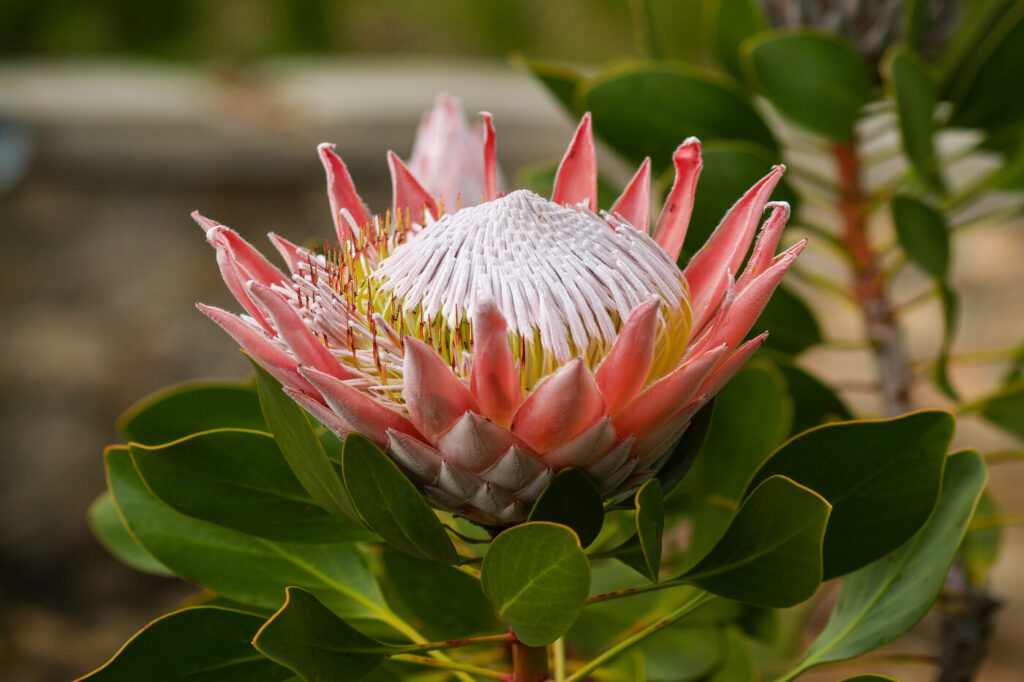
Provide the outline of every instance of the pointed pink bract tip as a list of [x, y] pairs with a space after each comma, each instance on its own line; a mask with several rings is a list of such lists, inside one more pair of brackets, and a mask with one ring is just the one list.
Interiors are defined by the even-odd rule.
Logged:
[[208, 234], [214, 229], [220, 227], [224, 226], [200, 214], [197, 209], [190, 214], [193, 220]]

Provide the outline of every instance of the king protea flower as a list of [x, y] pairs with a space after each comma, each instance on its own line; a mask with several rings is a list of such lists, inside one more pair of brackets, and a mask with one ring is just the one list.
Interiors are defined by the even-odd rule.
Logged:
[[[587, 473], [605, 497], [619, 496], [654, 475], [695, 414], [758, 348], [767, 334], [743, 341], [804, 242], [774, 256], [790, 208], [784, 203], [766, 203], [785, 168], [776, 166], [732, 207], [709, 240], [681, 271], [676, 264], [686, 234], [701, 166], [700, 142], [690, 137], [673, 154], [676, 177], [652, 233], [650, 222], [650, 160], [646, 160], [609, 211], [598, 214], [595, 151], [589, 114], [584, 116], [559, 167], [550, 201], [526, 190], [498, 193], [492, 117], [483, 113], [482, 171], [483, 203], [450, 212], [425, 189], [433, 179], [416, 177], [395, 154], [389, 152], [394, 204], [385, 215], [371, 215], [360, 199], [344, 164], [326, 144], [319, 147], [338, 244], [310, 250], [270, 234], [290, 273], [285, 275], [231, 229], [196, 215], [217, 255], [223, 278], [245, 312], [241, 317], [206, 305], [199, 306], [284, 385], [285, 392], [338, 436], [357, 431], [381, 445], [434, 505], [484, 525], [499, 526], [522, 521], [554, 472], [573, 466]], [[771, 211], [747, 259], [764, 207]]]

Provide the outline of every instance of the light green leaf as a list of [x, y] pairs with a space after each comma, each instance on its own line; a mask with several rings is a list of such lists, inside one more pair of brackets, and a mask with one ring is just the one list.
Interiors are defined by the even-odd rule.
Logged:
[[342, 460], [344, 482], [353, 505], [367, 526], [394, 547], [410, 555], [450, 564], [458, 563], [459, 557], [442, 524], [416, 488], [385, 453], [371, 441], [359, 434], [351, 433], [345, 439]]
[[99, 669], [82, 678], [82, 682], [124, 682], [131, 681], [162, 682], [179, 682], [186, 679], [192, 682], [277, 682], [291, 678], [291, 672], [269, 660], [254, 649], [251, 641], [265, 619], [250, 614], [214, 607], [197, 607], [180, 610], [164, 616], [150, 623], [132, 637], [112, 659]]
[[826, 626], [814, 641], [795, 671], [799, 673], [820, 664], [853, 658], [890, 642], [908, 630], [927, 613], [940, 592], [948, 570], [964, 535], [987, 477], [985, 466], [977, 452], [968, 451], [950, 456], [946, 469], [942, 495], [932, 518], [909, 542], [892, 554], [850, 575], [845, 579], [838, 601]]
[[745, 78], [740, 57], [740, 45], [746, 39], [766, 29], [767, 23], [760, 5], [756, 0], [713, 0], [705, 10], [708, 17], [707, 35], [711, 36], [715, 56], [722, 67], [741, 82]]
[[117, 511], [109, 492], [104, 492], [93, 502], [88, 511], [88, 522], [95, 537], [112, 555], [130, 567], [143, 572], [164, 576], [172, 575], [170, 571], [143, 549], [129, 532]]
[[280, 605], [286, 585], [296, 585], [313, 592], [339, 616], [361, 620], [393, 621], [393, 615], [385, 607], [381, 593], [359, 549], [351, 543], [315, 545], [281, 543], [255, 537], [183, 515], [162, 504], [149, 492], [133, 465], [128, 448], [112, 447], [105, 452], [108, 483], [113, 499], [129, 530], [141, 546], [175, 574], [222, 596], [258, 607], [276, 609]]
[[586, 600], [590, 584], [590, 565], [575, 533], [567, 527], [546, 522], [531, 522], [513, 527], [503, 532], [491, 543], [482, 565], [482, 583], [484, 592], [521, 641], [530, 646], [543, 646], [549, 644], [565, 633], [576, 620]]
[[317, 504], [296, 478], [273, 437], [265, 433], [232, 429], [222, 429], [198, 434], [154, 448], [130, 444], [133, 462], [150, 491], [164, 503], [183, 514], [252, 535], [285, 542], [324, 544], [376, 539], [372, 533], [330, 514]]
[[[969, 528], [964, 537], [960, 550], [960, 555], [969, 578], [974, 585], [983, 585], [987, 582], [988, 573], [995, 564], [999, 556], [1002, 543], [1003, 529], [999, 524], [985, 527]], [[976, 511], [975, 519], [989, 519], [1000, 515], [999, 507], [991, 493], [987, 490], [981, 495]]]
[[833, 506], [824, 545], [825, 579], [844, 574], [866, 565], [902, 545], [924, 524], [934, 508], [939, 495], [946, 452], [955, 428], [955, 421], [950, 413], [939, 411], [923, 411], [888, 420], [845, 422], [827, 425], [807, 431], [784, 444], [767, 460], [750, 483], [749, 491], [771, 475], [785, 475], [823, 495]]
[[994, 394], [972, 404], [967, 409], [978, 412], [985, 419], [1020, 439], [1024, 439], [1024, 379], [1019, 379], [1011, 382]]
[[401, 650], [368, 637], [349, 625], [324, 606], [312, 595], [296, 587], [288, 587], [284, 605], [262, 626], [252, 643], [263, 655], [298, 674], [305, 682], [355, 682], [364, 678], [381, 665], [387, 654]]
[[933, 208], [917, 199], [907, 195], [898, 195], [892, 199], [892, 218], [900, 245], [909, 259], [934, 278], [944, 280], [947, 274], [950, 254], [949, 231], [942, 215]]
[[712, 627], [687, 627], [680, 625], [675, 625], [663, 629], [644, 640], [637, 646], [644, 658], [645, 682], [683, 682], [700, 679], [709, 673], [721, 659], [724, 641], [720, 629]]
[[771, 103], [786, 117], [806, 128], [833, 140], [842, 141], [850, 139], [861, 108], [871, 99], [871, 76], [866, 64], [856, 48], [839, 35], [802, 29], [763, 33], [743, 43], [744, 60], [752, 82], [756, 83]]
[[347, 495], [345, 489], [314, 430], [308, 416], [295, 402], [282, 391], [281, 384], [254, 361], [253, 365], [256, 372], [260, 406], [276, 442], [282, 454], [298, 480], [318, 504], [333, 515], [353, 521], [357, 520], [352, 504]]
[[896, 102], [897, 113], [904, 151], [916, 171], [929, 188], [939, 192], [944, 192], [944, 184], [941, 176], [933, 141], [935, 133], [934, 116], [937, 103], [936, 86], [926, 67], [912, 51], [901, 46], [886, 55], [882, 68]]
[[822, 575], [822, 542], [831, 507], [821, 496], [783, 476], [773, 476], [760, 484], [742, 504], [723, 536], [707, 555], [676, 580], [693, 584], [714, 594], [743, 602], [780, 608], [794, 605], [810, 597], [820, 584]]
[[198, 432], [221, 428], [239, 428], [266, 431], [268, 427], [263, 417], [254, 387], [249, 383], [204, 380], [174, 384], [145, 397], [130, 408], [119, 418], [118, 427], [127, 440], [144, 445], [157, 445], [173, 441]]
[[554, 476], [539, 496], [528, 517], [528, 521], [546, 521], [567, 526], [575, 531], [583, 547], [589, 546], [597, 537], [601, 530], [604, 520], [604, 509], [601, 495], [593, 481], [580, 469], [568, 468], [560, 471]]
[[724, 629], [725, 643], [725, 655], [722, 663], [708, 679], [708, 682], [757, 682], [761, 681], [761, 675], [752, 651], [742, 630], [737, 625]]

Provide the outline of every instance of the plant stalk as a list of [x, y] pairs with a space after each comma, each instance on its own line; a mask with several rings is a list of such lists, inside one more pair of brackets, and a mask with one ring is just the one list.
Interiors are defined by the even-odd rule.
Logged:
[[511, 644], [513, 667], [511, 682], [541, 682], [551, 679], [548, 663], [548, 654], [547, 647], [531, 647], [516, 639]]

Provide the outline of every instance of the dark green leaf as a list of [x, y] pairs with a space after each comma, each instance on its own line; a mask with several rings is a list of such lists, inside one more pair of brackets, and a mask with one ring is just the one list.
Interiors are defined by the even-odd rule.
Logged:
[[969, 409], [976, 411], [987, 420], [1020, 439], [1024, 439], [1024, 380], [1017, 380], [1008, 384], [996, 393], [973, 404]]
[[749, 603], [777, 608], [791, 606], [809, 598], [820, 584], [822, 576], [822, 542], [831, 507], [821, 496], [783, 476], [773, 476], [760, 484], [742, 504], [722, 537], [706, 556], [677, 580], [693, 584], [717, 595]]
[[157, 575], [168, 576], [172, 573], [142, 548], [125, 526], [109, 493], [105, 491], [93, 502], [88, 511], [88, 519], [91, 530], [99, 542], [114, 556], [122, 562], [136, 570]]
[[[765, 146], [743, 141], [708, 139], [702, 146], [703, 165], [684, 247], [684, 253], [693, 254], [705, 243], [726, 213], [744, 193], [769, 172], [773, 164], [779, 163], [780, 158], [777, 152]], [[794, 215], [799, 207], [799, 198], [784, 178], [773, 194], [773, 200], [790, 202]], [[669, 187], [675, 172], [670, 170], [663, 178], [662, 186]]]
[[790, 431], [791, 436], [828, 422], [854, 419], [852, 413], [835, 391], [812, 374], [794, 363], [788, 356], [779, 354], [761, 352], [767, 357], [784, 378], [793, 407], [793, 419]]
[[282, 454], [298, 480], [320, 506], [332, 514], [354, 521], [358, 520], [342, 483], [315, 433], [307, 415], [295, 402], [282, 391], [281, 384], [254, 361], [252, 362], [256, 372], [260, 406]]
[[447, 640], [501, 631], [501, 626], [490, 603], [483, 594], [479, 580], [462, 571], [447, 565], [410, 556], [404, 553], [385, 548], [381, 555], [383, 574], [381, 578], [383, 590], [388, 603], [400, 616], [428, 638], [435, 640]]
[[318, 544], [375, 539], [366, 529], [347, 523], [318, 506], [296, 478], [272, 436], [263, 432], [223, 429], [198, 434], [158, 447], [130, 446], [134, 464], [150, 490], [161, 501], [181, 513], [249, 534], [280, 541]]
[[560, 637], [576, 620], [588, 595], [590, 583], [590, 566], [574, 532], [567, 527], [546, 522], [532, 522], [513, 527], [501, 533], [491, 544], [482, 564], [482, 583], [484, 592], [521, 641], [530, 646], [545, 646]]
[[577, 87], [583, 78], [582, 74], [570, 67], [537, 60], [528, 59], [520, 56], [513, 56], [511, 60], [513, 64], [527, 70], [535, 76], [567, 111], [577, 115], [583, 114], [574, 108], [574, 94]]
[[387, 653], [401, 650], [368, 637], [349, 625], [324, 606], [312, 595], [296, 587], [288, 587], [285, 603], [261, 629], [252, 643], [266, 657], [295, 672], [306, 682], [355, 682], [364, 678], [383, 662]]
[[254, 615], [213, 607], [195, 607], [181, 610], [164, 616], [150, 623], [132, 637], [114, 657], [102, 667], [81, 679], [93, 682], [126, 682], [131, 681], [162, 682], [179, 682], [185, 679], [196, 682], [277, 682], [291, 677], [290, 671], [263, 657], [250, 643], [265, 619]]
[[663, 497], [667, 497], [678, 485], [689, 471], [705, 442], [709, 427], [711, 423], [714, 405], [714, 398], [696, 413], [684, 433], [673, 449], [671, 454], [656, 475], [663, 491]]
[[641, 642], [638, 647], [644, 659], [644, 682], [683, 682], [699, 679], [708, 674], [721, 659], [724, 641], [721, 633], [717, 628], [672, 626], [663, 629]]
[[791, 292], [787, 286], [779, 286], [769, 300], [752, 329], [752, 334], [758, 334], [767, 329], [770, 333], [765, 343], [766, 347], [791, 355], [797, 355], [812, 346], [819, 344], [823, 340], [821, 329], [813, 313], [804, 301]]
[[260, 409], [258, 397], [252, 385], [238, 382], [194, 381], [169, 386], [139, 401], [121, 416], [118, 423], [119, 429], [129, 441], [146, 445], [160, 445], [198, 432], [221, 428], [240, 428], [267, 431], [268, 427]]
[[949, 360], [956, 329], [959, 304], [959, 297], [944, 281], [938, 281], [937, 285], [943, 316], [943, 336], [933, 374], [933, 379], [938, 388], [948, 397], [953, 400], [959, 401], [959, 395], [952, 383], [948, 372]]
[[892, 218], [900, 245], [909, 259], [933, 277], [941, 280], [945, 278], [948, 270], [950, 249], [949, 234], [944, 218], [939, 212], [917, 199], [906, 195], [898, 195], [892, 199]]
[[645, 571], [642, 572], [652, 581], [657, 581], [661, 562], [663, 534], [665, 515], [660, 483], [657, 479], [650, 479], [638, 491], [636, 495], [636, 512], [635, 521], [640, 548], [644, 559]]
[[[998, 559], [1002, 543], [1003, 529], [1000, 524], [969, 528], [965, 535], [960, 550], [960, 557], [973, 585], [982, 585], [986, 583], [989, 572]], [[998, 517], [1000, 510], [993, 496], [987, 489], [981, 496], [976, 510], [975, 519], [983, 521]]]
[[898, 48], [887, 56], [883, 70], [895, 99], [903, 148], [910, 162], [927, 186], [936, 191], [944, 192], [944, 184], [941, 177], [933, 141], [935, 133], [934, 115], [937, 104], [936, 86], [925, 66], [913, 52], [906, 48]]
[[903, 9], [904, 19], [904, 41], [909, 48], [919, 52], [926, 47], [931, 21], [930, 0], [907, 0]]
[[767, 460], [750, 483], [749, 491], [770, 476], [783, 474], [823, 495], [833, 506], [824, 547], [825, 566], [824, 577], [828, 579], [860, 568], [892, 551], [904, 543], [924, 524], [934, 508], [940, 491], [945, 454], [955, 428], [955, 420], [948, 412], [923, 411], [888, 420], [842, 422], [812, 429], [788, 441]]
[[438, 518], [414, 486], [384, 452], [372, 442], [359, 434], [351, 433], [345, 438], [342, 465], [344, 481], [353, 505], [367, 526], [394, 547], [410, 555], [451, 564], [459, 560], [456, 550]]
[[772, 104], [785, 116], [806, 128], [833, 140], [841, 141], [850, 139], [861, 108], [869, 101], [871, 94], [871, 76], [866, 64], [856, 48], [839, 35], [797, 29], [769, 33], [754, 37], [743, 44], [748, 72]]
[[744, 77], [740, 56], [740, 45], [746, 39], [767, 28], [767, 22], [757, 0], [717, 0], [705, 9], [709, 17], [708, 34], [712, 37], [715, 55], [720, 65], [737, 79], [742, 81]]
[[604, 510], [601, 495], [593, 481], [580, 469], [568, 468], [560, 471], [554, 476], [539, 496], [528, 517], [528, 521], [546, 521], [564, 525], [573, 529], [579, 537], [582, 546], [587, 547], [596, 539], [601, 530], [604, 519]]
[[279, 543], [251, 536], [183, 515], [162, 504], [149, 492], [133, 465], [128, 448], [114, 448], [106, 450], [108, 486], [119, 511], [138, 542], [162, 564], [179, 576], [225, 597], [263, 608], [279, 608], [286, 585], [298, 585], [313, 592], [340, 616], [353, 619], [386, 621], [394, 619], [384, 605], [379, 589], [359, 549], [352, 543], [313, 545]]
[[799, 672], [821, 664], [853, 658], [890, 642], [908, 630], [927, 613], [941, 590], [946, 574], [964, 535], [987, 476], [985, 466], [976, 452], [967, 451], [950, 457], [946, 468], [941, 498], [931, 519], [908, 543], [892, 554], [846, 577], [836, 605], [828, 622], [797, 667]]
[[721, 138], [752, 141], [772, 151], [778, 149], [774, 137], [744, 92], [727, 79], [708, 71], [669, 62], [623, 63], [582, 82], [576, 93], [580, 108], [591, 111], [594, 117], [595, 132], [617, 150], [638, 164], [646, 155], [651, 157], [655, 170], [670, 166], [672, 152], [690, 135], [709, 140]]

